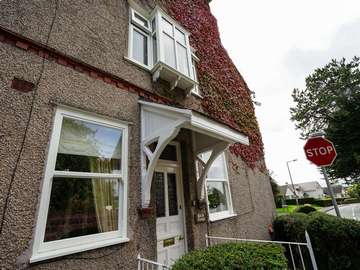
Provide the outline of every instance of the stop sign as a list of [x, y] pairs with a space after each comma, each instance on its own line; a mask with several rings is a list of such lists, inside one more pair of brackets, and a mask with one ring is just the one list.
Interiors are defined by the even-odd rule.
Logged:
[[335, 148], [332, 142], [322, 137], [312, 137], [314, 138], [309, 138], [304, 147], [305, 154], [308, 160], [318, 166], [331, 166], [334, 161], [337, 155]]

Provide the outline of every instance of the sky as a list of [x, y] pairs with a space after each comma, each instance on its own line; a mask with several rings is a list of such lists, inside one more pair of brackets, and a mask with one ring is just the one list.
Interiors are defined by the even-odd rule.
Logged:
[[256, 100], [261, 102], [262, 106], [256, 106], [256, 113], [259, 123], [265, 147], [265, 157], [268, 169], [273, 171], [273, 176], [280, 185], [290, 181], [285, 161], [296, 159], [298, 160], [289, 164], [294, 183], [318, 181], [322, 186], [326, 185], [316, 167], [306, 160], [303, 150], [305, 142], [300, 139], [300, 133], [290, 119], [289, 107], [294, 106], [291, 96], [293, 88], [304, 89], [306, 76], [312, 73], [315, 68], [322, 67], [334, 58], [339, 59], [343, 57], [350, 60], [354, 55], [360, 56], [360, 0], [305, 0], [301, 1], [283, 0], [268, 1], [264, 0], [212, 0], [210, 5], [212, 12], [217, 19], [222, 42], [236, 66], [245, 79], [250, 89], [256, 93]]

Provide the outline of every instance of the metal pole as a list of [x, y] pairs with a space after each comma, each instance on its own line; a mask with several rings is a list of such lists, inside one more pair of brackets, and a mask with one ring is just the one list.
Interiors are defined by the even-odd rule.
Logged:
[[292, 177], [289, 167], [289, 161], [286, 162], [287, 166], [287, 167], [289, 174], [292, 186], [294, 195], [295, 195], [296, 204], [299, 205], [298, 198], [295, 188]]
[[334, 195], [331, 184], [330, 184], [327, 174], [326, 170], [323, 166], [321, 169], [329, 191], [332, 201], [336, 214], [339, 217], [341, 217], [339, 209], [335, 198]]
[[308, 233], [305, 229], [305, 236], [307, 244], [308, 249], [310, 256], [312, 264], [314, 270], [318, 270], [315, 257], [312, 246], [310, 238]]

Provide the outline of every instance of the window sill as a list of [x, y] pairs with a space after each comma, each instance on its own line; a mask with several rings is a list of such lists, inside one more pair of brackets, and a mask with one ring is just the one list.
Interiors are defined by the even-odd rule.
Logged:
[[203, 99], [203, 96], [195, 92], [191, 91], [191, 95], [195, 96], [196, 98]]
[[57, 250], [47, 251], [40, 252], [36, 254], [33, 254], [31, 258], [30, 259], [30, 263], [34, 263], [54, 258], [68, 255], [72, 254], [86, 251], [91, 250], [108, 246], [123, 243], [128, 242], [131, 240], [128, 238], [118, 238], [116, 239], [110, 239], [94, 243], [90, 243], [77, 246], [70, 247]]
[[237, 214], [236, 213], [228, 214], [230, 213], [226, 213], [222, 214], [219, 214], [212, 216], [211, 213], [209, 218], [210, 222], [214, 222], [226, 219], [237, 217]]
[[126, 56], [124, 56], [124, 59], [132, 64], [133, 64], [140, 68], [149, 72], [151, 72], [151, 68], [150, 67], [143, 64], [142, 63], [135, 60]]

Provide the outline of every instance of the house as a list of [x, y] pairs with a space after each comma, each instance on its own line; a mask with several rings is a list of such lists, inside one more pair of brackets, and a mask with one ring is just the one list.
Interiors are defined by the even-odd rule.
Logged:
[[[296, 194], [298, 198], [309, 198], [320, 199], [324, 197], [324, 194], [323, 189], [317, 181], [313, 181], [311, 182], [307, 182], [294, 184]], [[282, 196], [286, 199], [295, 199], [295, 196], [292, 185], [287, 184], [287, 185], [280, 186], [280, 194], [278, 194]]]
[[207, 0], [127, 0], [89, 1], [40, 0], [36, 1], [2, 0], [0, 4], [0, 110], [1, 114], [0, 135], [0, 220], [0, 269], [137, 269], [137, 256], [169, 265], [188, 251], [205, 247], [206, 235], [263, 239], [269, 239], [268, 227], [274, 217], [274, 203], [264, 160], [263, 147], [249, 88], [221, 44], [218, 29]]
[[[334, 193], [335, 198], [341, 198], [345, 197], [345, 190], [343, 186], [339, 184], [340, 185], [332, 185], [333, 195]], [[327, 187], [324, 187], [323, 190], [324, 194], [328, 196], [330, 196], [330, 193]]]

